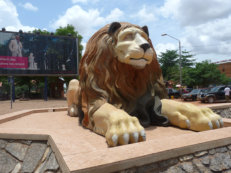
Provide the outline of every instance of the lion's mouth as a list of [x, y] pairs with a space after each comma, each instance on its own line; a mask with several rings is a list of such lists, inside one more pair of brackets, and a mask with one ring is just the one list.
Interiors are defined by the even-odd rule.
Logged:
[[145, 67], [148, 61], [147, 59], [143, 58], [137, 58], [139, 59], [135, 58], [130, 58], [130, 64], [136, 68], [141, 69]]
[[142, 57], [143, 58], [130, 58], [130, 60], [143, 60], [148, 61], [148, 60]]

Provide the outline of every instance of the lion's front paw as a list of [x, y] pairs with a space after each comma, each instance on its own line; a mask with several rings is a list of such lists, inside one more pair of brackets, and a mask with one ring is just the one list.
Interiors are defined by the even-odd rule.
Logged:
[[77, 106], [74, 104], [72, 104], [72, 105], [68, 107], [68, 115], [72, 117], [74, 117], [78, 116]]
[[147, 140], [146, 139], [146, 134], [144, 128], [140, 125], [139, 121], [136, 117], [132, 117], [128, 115], [127, 116], [121, 117], [117, 119], [117, 118], [112, 121], [111, 120], [110, 126], [107, 131], [105, 135], [108, 145], [111, 146], [124, 145], [130, 143], [134, 143]]
[[223, 127], [223, 122], [221, 117], [213, 112], [211, 109], [207, 108], [203, 108], [187, 103], [181, 103], [168, 100], [164, 100], [162, 101], [163, 105], [162, 111], [164, 115], [166, 115], [169, 119], [170, 123], [176, 126], [183, 128], [190, 129], [196, 131], [202, 131], [219, 128]]

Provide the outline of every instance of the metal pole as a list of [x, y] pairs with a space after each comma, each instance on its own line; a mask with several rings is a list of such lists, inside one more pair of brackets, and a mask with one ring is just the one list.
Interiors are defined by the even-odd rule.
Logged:
[[179, 39], [179, 64], [180, 68], [179, 66], [180, 70], [180, 84], [182, 87], [182, 63], [181, 50], [181, 43]]
[[12, 87], [13, 89], [12, 84], [13, 86], [12, 76], [10, 76], [10, 91], [11, 105], [11, 110], [13, 106], [13, 102], [12, 95], [13, 97], [12, 92]]
[[179, 43], [179, 64], [180, 78], [180, 84], [182, 87], [182, 63], [181, 48], [181, 44], [180, 40], [170, 35], [165, 33], [165, 34], [160, 35], [163, 36], [168, 36], [178, 41]]
[[14, 76], [12, 76], [12, 97], [14, 103], [15, 101], [15, 89], [14, 80]]
[[44, 91], [44, 100], [47, 101], [48, 100], [48, 96], [46, 95], [48, 95], [47, 88], [47, 77], [45, 77], [45, 81], [43, 82], [45, 82]]

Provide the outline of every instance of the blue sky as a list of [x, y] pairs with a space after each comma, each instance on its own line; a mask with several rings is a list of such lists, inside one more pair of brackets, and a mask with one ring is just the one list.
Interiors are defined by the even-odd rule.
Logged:
[[158, 54], [167, 50], [178, 49], [178, 41], [166, 36], [161, 36], [162, 33], [166, 33], [180, 40], [182, 45], [182, 50], [190, 51], [194, 54], [197, 61], [210, 60], [213, 62], [222, 60], [231, 59], [231, 0], [109, 0], [38, 0], [0, 0], [0, 28], [4, 27], [9, 31], [17, 31], [21, 29], [24, 31], [30, 31], [36, 28], [45, 29], [52, 32], [60, 26], [66, 26], [68, 23], [74, 25], [76, 29], [84, 38], [83, 42], [84, 46], [92, 34], [105, 25], [114, 21], [124, 21], [140, 25], [140, 26], [147, 25], [149, 29], [150, 37]]

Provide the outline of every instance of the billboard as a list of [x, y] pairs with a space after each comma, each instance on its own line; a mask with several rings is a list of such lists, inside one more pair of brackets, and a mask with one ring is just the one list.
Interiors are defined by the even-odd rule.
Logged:
[[25, 33], [5, 32], [0, 32], [0, 75], [18, 75], [16, 76], [25, 75], [29, 75], [33, 76], [37, 75], [42, 76], [47, 76], [51, 75], [56, 76], [68, 76], [77, 75], [78, 57], [78, 39], [73, 37], [56, 36]]

